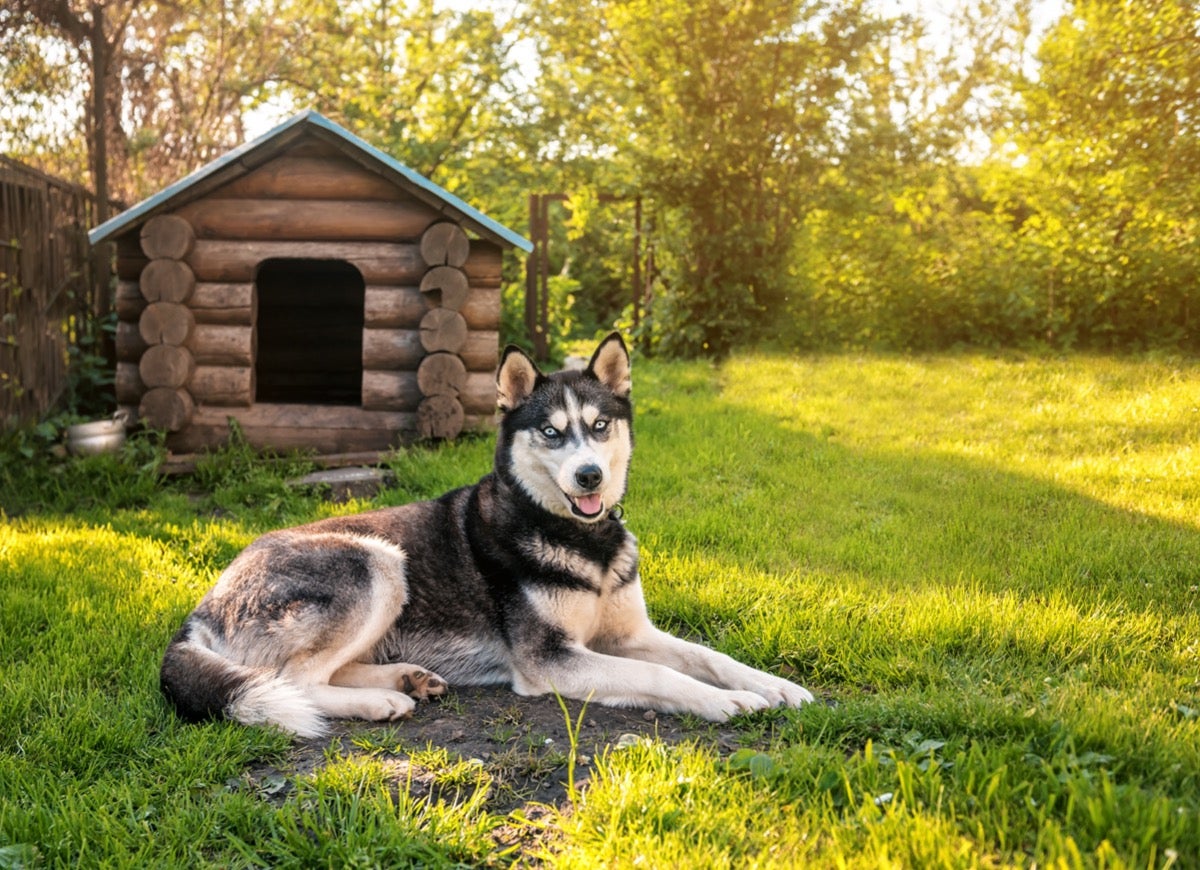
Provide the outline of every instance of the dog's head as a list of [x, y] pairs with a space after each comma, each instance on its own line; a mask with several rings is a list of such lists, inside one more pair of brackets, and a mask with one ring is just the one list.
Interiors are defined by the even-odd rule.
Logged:
[[586, 523], [603, 520], [624, 495], [633, 443], [632, 428], [630, 357], [619, 334], [613, 333], [600, 344], [585, 369], [543, 374], [527, 355], [512, 345], [504, 352], [497, 374], [499, 405], [503, 414], [497, 445], [497, 473], [507, 482], [520, 488], [538, 505], [552, 514]]

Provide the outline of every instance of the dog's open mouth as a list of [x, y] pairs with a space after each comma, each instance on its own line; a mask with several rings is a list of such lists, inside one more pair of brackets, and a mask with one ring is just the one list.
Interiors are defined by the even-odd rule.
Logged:
[[604, 508], [603, 501], [599, 494], [592, 493], [579, 496], [569, 496], [572, 506], [573, 512], [585, 519], [592, 519], [601, 514]]

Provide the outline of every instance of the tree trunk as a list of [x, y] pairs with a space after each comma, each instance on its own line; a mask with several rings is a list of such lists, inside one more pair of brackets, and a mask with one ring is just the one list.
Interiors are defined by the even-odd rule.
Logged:
[[253, 366], [255, 359], [255, 329], [250, 326], [211, 324], [202, 323], [197, 325], [187, 345], [192, 352], [197, 364], [201, 366]]
[[188, 260], [199, 282], [246, 283], [254, 281], [259, 264], [264, 260], [274, 258], [343, 260], [357, 267], [366, 284], [417, 284], [426, 270], [416, 243], [329, 241], [243, 241], [198, 239]]
[[145, 421], [149, 427], [174, 432], [184, 428], [191, 420], [195, 408], [193, 399], [186, 390], [162, 387], [149, 390], [142, 398], [139, 408], [139, 417]]
[[[225, 442], [229, 436], [229, 417], [237, 420], [247, 441], [253, 446], [280, 449], [300, 448], [325, 453], [341, 453], [370, 450], [385, 450], [413, 437], [416, 433], [417, 415], [414, 411], [383, 412], [343, 406], [286, 405], [257, 403], [247, 409], [197, 406], [190, 424], [182, 431], [168, 438], [167, 443], [172, 451], [192, 451], [208, 449]], [[463, 430], [483, 431], [494, 427], [494, 414], [490, 411], [486, 416], [465, 415]]]
[[421, 237], [420, 246], [422, 258], [429, 267], [443, 266], [459, 267], [466, 263], [470, 251], [470, 242], [462, 228], [456, 223], [445, 221], [430, 225]]
[[[378, 329], [368, 328], [363, 331], [362, 363], [365, 369], [414, 371], [427, 353], [422, 343], [421, 333], [415, 329]], [[494, 372], [497, 362], [499, 336], [497, 331], [469, 331], [461, 347], [457, 352], [469, 372]]]
[[[104, 33], [104, 10], [100, 3], [92, 2], [90, 7], [91, 19], [88, 35], [92, 59], [92, 165], [95, 200], [95, 225], [104, 224], [109, 218], [109, 191], [107, 135], [107, 80], [112, 51]], [[98, 321], [103, 322], [108, 316], [112, 307], [110, 287], [111, 271], [111, 244], [100, 244], [92, 252], [92, 278], [95, 296], [92, 309]], [[99, 334], [101, 355], [111, 361], [116, 358], [112, 340], [102, 330]]]
[[190, 304], [192, 308], [251, 308], [254, 297], [254, 284], [245, 282], [239, 283], [227, 283], [197, 282]]
[[426, 397], [438, 395], [458, 396], [466, 384], [467, 376], [467, 369], [461, 358], [453, 354], [440, 352], [428, 355], [421, 362], [417, 371], [417, 381], [421, 394]]
[[419, 332], [415, 330], [392, 330], [364, 329], [363, 334], [362, 363], [365, 369], [384, 370], [414, 370], [425, 353], [421, 345]]
[[195, 275], [187, 264], [177, 259], [152, 259], [141, 273], [139, 281], [140, 292], [150, 303], [159, 302], [183, 303], [188, 301], [192, 294], [196, 285]]
[[[211, 198], [245, 198], [355, 200], [394, 201], [400, 199], [408, 199], [410, 195], [378, 174], [368, 171], [347, 157], [313, 156], [296, 156], [293, 151], [274, 159], [215, 191]], [[435, 213], [429, 220], [437, 218]]]
[[117, 402], [121, 405], [135, 405], [140, 402], [147, 389], [141, 378], [138, 365], [130, 362], [117, 362], [115, 369], [114, 389]]
[[392, 242], [421, 239], [424, 230], [437, 216], [437, 212], [425, 204], [414, 201], [380, 201], [269, 199], [226, 199], [210, 197], [181, 207], [178, 213], [195, 227], [196, 235], [203, 239], [278, 241], [373, 241]]
[[417, 410], [417, 434], [420, 439], [453, 439], [462, 432], [465, 415], [461, 403], [455, 398], [448, 396], [434, 396], [422, 400]]
[[115, 304], [118, 320], [136, 322], [146, 307], [147, 302], [141, 291], [139, 283], [130, 281], [119, 281], [116, 288]]
[[423, 277], [419, 286], [420, 292], [426, 296], [434, 307], [440, 307], [455, 311], [459, 311], [467, 300], [471, 291], [466, 273], [459, 268], [451, 266], [436, 266], [428, 271]]
[[199, 404], [215, 406], [236, 406], [249, 407], [254, 403], [255, 389], [255, 378], [253, 366], [197, 366], [189, 384], [189, 390]]
[[93, 2], [90, 6], [91, 18], [89, 36], [92, 63], [92, 167], [96, 201], [96, 221], [98, 225], [107, 221], [109, 217], [109, 209], [107, 137], [107, 80], [110, 55], [110, 48], [104, 33], [104, 8], [99, 2]]
[[[284, 242], [198, 239], [187, 260], [200, 282], [253, 282], [258, 264], [268, 258], [321, 259], [346, 260], [360, 269], [366, 284], [416, 286], [427, 271], [417, 243], [359, 242]], [[471, 247], [471, 254], [462, 268], [467, 275], [472, 289], [499, 289], [502, 282], [502, 254], [498, 247], [490, 243], [475, 241]], [[136, 280], [148, 261], [138, 247], [118, 244], [118, 273], [122, 279]]]
[[152, 260], [159, 259], [182, 260], [190, 253], [195, 241], [195, 236], [192, 225], [185, 219], [177, 215], [159, 215], [146, 222], [140, 233], [140, 245], [143, 252]]
[[169, 302], [155, 302], [148, 305], [139, 318], [138, 328], [142, 337], [148, 345], [164, 344], [183, 345], [190, 338], [195, 327], [195, 320], [190, 310], [182, 304]]
[[116, 353], [118, 362], [137, 363], [149, 345], [141, 335], [138, 322], [133, 322], [121, 320], [117, 322], [116, 337]]
[[[383, 371], [363, 371], [362, 407], [367, 410], [390, 411], [412, 411], [424, 399], [417, 374], [413, 372]], [[494, 414], [496, 407], [496, 385], [494, 375], [490, 373], [476, 372], [467, 374], [460, 389], [455, 397], [468, 414], [480, 416]]]
[[[417, 329], [422, 318], [434, 306], [431, 299], [414, 287], [369, 286], [365, 288], [364, 311], [364, 321], [367, 328], [398, 328]], [[499, 329], [501, 318], [501, 297], [498, 291], [472, 288], [459, 311], [472, 331], [495, 331]]]
[[253, 283], [212, 283], [198, 282], [188, 303], [198, 323], [253, 326], [255, 322], [255, 309], [256, 297]]
[[419, 329], [422, 346], [430, 353], [439, 351], [458, 352], [464, 345], [468, 331], [464, 318], [457, 312], [442, 308], [437, 308], [428, 312], [422, 319]]
[[157, 345], [148, 348], [139, 361], [138, 370], [143, 384], [149, 388], [161, 387], [178, 388], [186, 386], [195, 369], [195, 361], [190, 351], [183, 347], [171, 345]]

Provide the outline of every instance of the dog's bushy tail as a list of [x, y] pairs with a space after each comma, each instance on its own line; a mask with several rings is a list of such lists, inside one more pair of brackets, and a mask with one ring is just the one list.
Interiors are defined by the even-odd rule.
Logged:
[[198, 721], [222, 716], [249, 725], [273, 724], [300, 737], [320, 737], [326, 732], [326, 721], [319, 710], [297, 685], [280, 676], [272, 669], [257, 669], [238, 664], [226, 658], [203, 641], [203, 632], [193, 632], [190, 619], [172, 639], [165, 652], [160, 673], [160, 688], [181, 717], [189, 721]]

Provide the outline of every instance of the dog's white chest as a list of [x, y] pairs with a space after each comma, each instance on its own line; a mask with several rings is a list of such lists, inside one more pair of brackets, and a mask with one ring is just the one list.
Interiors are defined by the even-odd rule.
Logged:
[[549, 568], [576, 579], [578, 583], [572, 586], [553, 585], [529, 587], [526, 594], [534, 609], [542, 620], [561, 629], [573, 641], [586, 645], [599, 635], [612, 634], [616, 623], [624, 621], [623, 613], [630, 607], [629, 592], [633, 593], [635, 609], [640, 609], [640, 586], [636, 583], [637, 541], [630, 535], [616, 556], [607, 567], [588, 559], [572, 549], [551, 543], [538, 536], [527, 547], [527, 552]]
[[603, 611], [599, 597], [591, 592], [568, 589], [538, 589], [529, 591], [528, 597], [538, 616], [541, 620], [561, 630], [570, 640], [586, 646], [601, 629], [601, 616]]
[[529, 590], [526, 595], [537, 615], [542, 621], [559, 629], [572, 641], [583, 646], [593, 647], [595, 641], [625, 636], [646, 617], [639, 583], [635, 582], [600, 594], [588, 591], [569, 589], [543, 589]]

